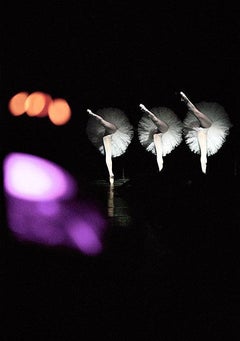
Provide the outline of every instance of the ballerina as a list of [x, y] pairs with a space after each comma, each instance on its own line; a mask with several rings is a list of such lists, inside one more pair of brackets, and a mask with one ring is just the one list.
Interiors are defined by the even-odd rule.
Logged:
[[203, 101], [197, 104], [197, 107], [191, 102], [183, 92], [180, 92], [181, 100], [187, 105], [188, 111], [183, 123], [184, 127], [184, 134], [185, 140], [191, 151], [200, 155], [201, 169], [204, 174], [206, 174], [207, 164], [207, 157], [216, 153], [222, 146], [227, 136], [232, 125], [224, 108], [219, 104], [215, 102], [205, 102]]
[[119, 109], [115, 108], [105, 108], [97, 111], [97, 114], [93, 113], [90, 109], [87, 109], [88, 114], [90, 115], [87, 126], [86, 131], [89, 139], [93, 144], [100, 152], [101, 154], [105, 155], [105, 159], [109, 174], [109, 179], [110, 185], [114, 185], [114, 176], [112, 163], [112, 159], [121, 155], [125, 153], [133, 137], [133, 128], [124, 112]]
[[163, 167], [163, 157], [168, 154], [176, 147], [181, 143], [182, 139], [182, 123], [176, 115], [171, 109], [164, 107], [160, 107], [152, 108], [150, 112], [143, 104], [139, 105], [143, 112], [148, 114], [143, 116], [139, 122], [138, 127], [138, 134], [139, 140], [142, 145], [147, 151], [151, 152], [157, 156], [157, 160], [159, 171], [161, 171]]

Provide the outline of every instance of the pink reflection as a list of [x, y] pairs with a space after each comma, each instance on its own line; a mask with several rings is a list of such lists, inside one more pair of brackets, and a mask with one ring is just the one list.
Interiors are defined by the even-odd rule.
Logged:
[[99, 254], [102, 250], [102, 244], [100, 239], [96, 232], [94, 230], [94, 226], [91, 225], [86, 222], [85, 222], [80, 219], [73, 221], [69, 223], [68, 230], [69, 236], [70, 236], [73, 242], [82, 252], [86, 254], [91, 255]]
[[103, 238], [106, 226], [106, 220], [98, 209], [90, 202], [83, 202], [74, 195], [78, 189], [75, 181], [64, 169], [44, 159], [31, 155], [19, 153], [13, 153], [8, 155], [4, 161], [4, 184], [7, 212], [8, 225], [14, 236], [20, 241], [26, 241], [51, 246], [61, 245], [77, 249], [87, 255], [98, 255], [103, 249]]
[[49, 200], [67, 198], [72, 197], [76, 191], [76, 185], [73, 180], [67, 172], [48, 160], [32, 155], [20, 153], [10, 153], [4, 161], [4, 185], [6, 192], [16, 197], [28, 200]]
[[39, 211], [37, 202], [33, 202], [8, 196], [7, 199], [8, 209], [7, 213], [8, 219], [8, 223], [9, 227], [14, 234], [19, 240], [24, 241], [28, 241], [36, 243], [44, 244], [49, 246], [60, 245], [64, 244], [66, 239], [63, 224], [62, 224], [60, 215], [55, 213], [55, 214], [51, 216], [47, 216], [40, 211]]
[[81, 203], [81, 205], [75, 205], [75, 207], [72, 206], [72, 212], [74, 208], [75, 214], [70, 217], [72, 218], [66, 221], [66, 230], [71, 243], [73, 245], [79, 249], [84, 253], [90, 255], [95, 255], [100, 253], [103, 249], [103, 242], [102, 242], [106, 228], [106, 221], [102, 215], [92, 203]]

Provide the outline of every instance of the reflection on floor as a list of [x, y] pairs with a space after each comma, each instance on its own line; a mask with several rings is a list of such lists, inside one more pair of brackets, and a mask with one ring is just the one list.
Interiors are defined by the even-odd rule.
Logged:
[[122, 196], [120, 196], [116, 189], [127, 183], [130, 179], [117, 179], [112, 187], [107, 181], [103, 180], [98, 180], [92, 183], [92, 190], [96, 193], [97, 197], [106, 211], [109, 221], [110, 226], [126, 227], [130, 225], [132, 220], [127, 203]]

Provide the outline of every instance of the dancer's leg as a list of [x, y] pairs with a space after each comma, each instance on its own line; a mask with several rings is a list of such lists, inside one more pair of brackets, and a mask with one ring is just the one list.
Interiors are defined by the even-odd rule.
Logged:
[[105, 156], [106, 164], [108, 169], [109, 175], [109, 179], [111, 186], [114, 182], [114, 175], [112, 169], [112, 158], [111, 141], [111, 135], [107, 135], [103, 137], [103, 141], [105, 150]]
[[204, 128], [208, 128], [212, 125], [212, 121], [203, 113], [198, 110], [195, 106], [187, 97], [183, 92], [180, 92], [183, 102], [184, 101], [188, 108], [195, 116], [199, 121], [202, 127]]
[[161, 135], [163, 135], [160, 133], [158, 134], [154, 134], [153, 137], [154, 142], [156, 150], [157, 158], [157, 160], [159, 171], [161, 171], [163, 167], [163, 163], [162, 148], [162, 139]]
[[94, 113], [89, 109], [87, 109], [87, 112], [101, 124], [105, 127], [106, 131], [108, 134], [112, 134], [112, 133], [116, 132], [117, 128], [115, 125], [105, 120], [100, 116]]
[[168, 129], [169, 127], [167, 123], [161, 120], [153, 113], [149, 110], [142, 104], [140, 104], [140, 108], [144, 111], [156, 126], [161, 133], [165, 133]]
[[200, 150], [200, 156], [201, 168], [203, 173], [206, 173], [207, 161], [207, 130], [203, 129], [198, 131], [198, 139]]

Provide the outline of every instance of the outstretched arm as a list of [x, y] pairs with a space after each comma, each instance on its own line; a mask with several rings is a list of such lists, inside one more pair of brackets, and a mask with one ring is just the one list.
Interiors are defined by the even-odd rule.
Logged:
[[161, 120], [157, 117], [149, 110], [142, 104], [138, 105], [140, 106], [141, 110], [143, 110], [149, 117], [157, 127], [161, 133], [165, 133], [168, 129], [169, 128], [168, 124], [167, 124], [163, 121]]
[[181, 98], [181, 99], [187, 106], [190, 112], [191, 111], [199, 121], [202, 128], [208, 128], [212, 125], [212, 121], [204, 114], [197, 109], [194, 105], [187, 97], [183, 92], [180, 92]]
[[115, 125], [105, 120], [100, 116], [94, 113], [89, 109], [87, 109], [87, 112], [98, 121], [99, 121], [99, 123], [103, 125], [106, 129], [109, 134], [114, 134], [112, 133], [116, 132], [117, 128]]

